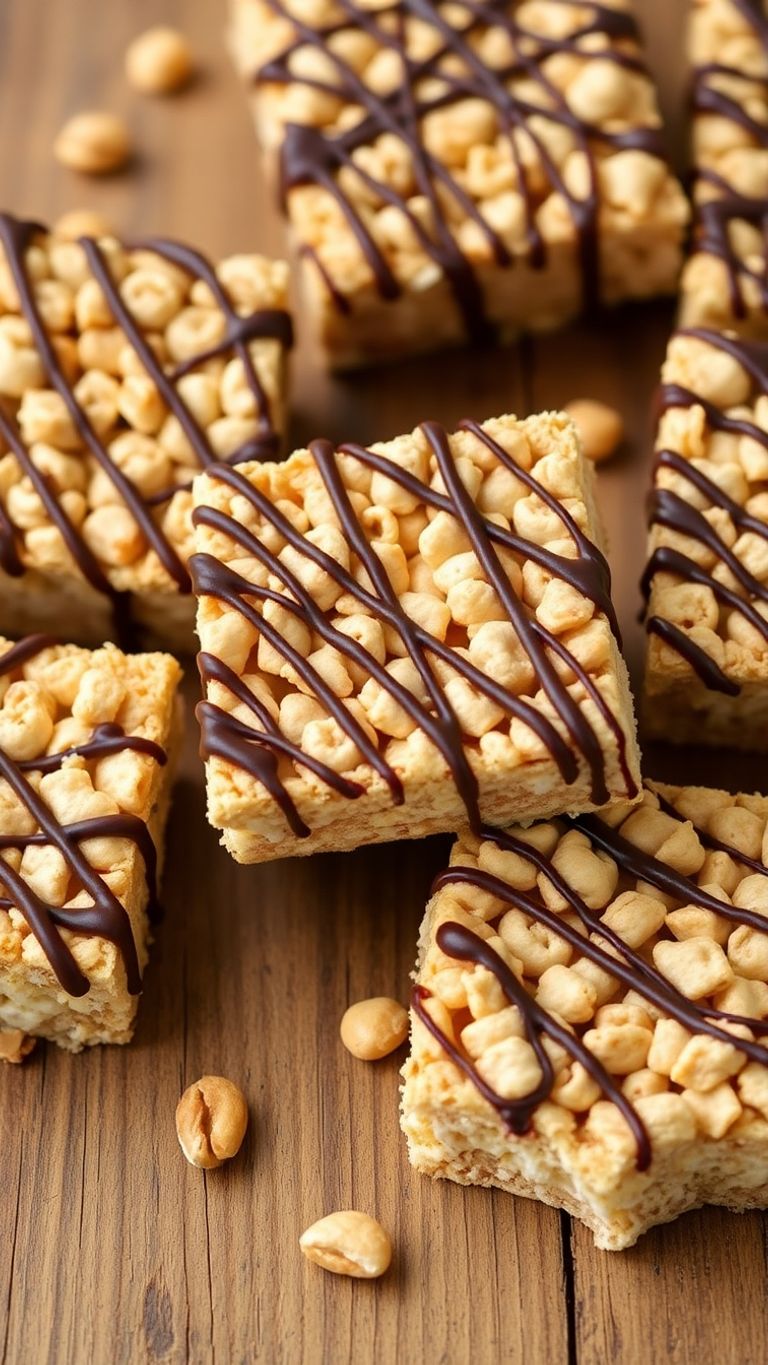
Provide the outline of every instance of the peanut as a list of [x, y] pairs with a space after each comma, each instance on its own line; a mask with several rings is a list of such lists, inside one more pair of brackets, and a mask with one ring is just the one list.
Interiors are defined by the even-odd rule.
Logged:
[[61, 129], [54, 143], [54, 154], [61, 164], [73, 170], [92, 175], [108, 174], [123, 167], [131, 155], [131, 141], [129, 132], [123, 120], [118, 116], [105, 111], [86, 111], [72, 117]]
[[36, 1039], [26, 1034], [20, 1029], [0, 1030], [0, 1061], [13, 1064], [20, 1064], [35, 1047]]
[[624, 438], [624, 429], [622, 417], [617, 410], [601, 402], [591, 399], [575, 399], [565, 405], [564, 410], [572, 419], [578, 428], [584, 452], [587, 458], [597, 463], [605, 461], [613, 455]]
[[248, 1121], [248, 1113], [246, 1101], [240, 1089], [231, 1081], [223, 1077], [206, 1075], [188, 1087], [180, 1099], [176, 1111], [176, 1127], [179, 1142], [186, 1158], [191, 1164], [204, 1169], [213, 1169], [237, 1154], [244, 1138]]
[[341, 1020], [340, 1035], [344, 1045], [352, 1055], [362, 1060], [379, 1060], [397, 1049], [404, 1041], [408, 1032], [408, 1014], [400, 1003], [387, 997], [375, 997], [357, 1002], [347, 1009]]
[[178, 90], [188, 82], [193, 72], [193, 60], [190, 48], [184, 36], [174, 28], [156, 25], [135, 38], [126, 49], [125, 68], [129, 83], [139, 92], [153, 94], [166, 94]]
[[389, 1236], [379, 1223], [367, 1214], [352, 1210], [346, 1210], [327, 1215], [308, 1228], [299, 1239], [300, 1248], [307, 1258], [328, 1271], [357, 1278], [376, 1278], [385, 1273], [391, 1263], [392, 1248]]

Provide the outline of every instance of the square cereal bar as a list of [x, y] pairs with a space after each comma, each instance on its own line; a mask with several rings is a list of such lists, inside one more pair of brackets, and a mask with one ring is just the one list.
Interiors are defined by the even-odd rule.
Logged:
[[679, 742], [693, 741], [764, 750], [768, 747], [768, 344], [703, 329], [683, 329], [671, 339], [663, 371], [654, 483], [650, 504], [649, 560], [645, 574], [647, 650], [643, 715], [649, 735]]
[[195, 473], [212, 462], [276, 457], [283, 420], [285, 353], [291, 337], [286, 304], [287, 267], [258, 256], [233, 256], [214, 269], [197, 251], [160, 238], [130, 247], [111, 237], [70, 241], [50, 235], [37, 225], [0, 214], [0, 630], [11, 636], [36, 629], [88, 644], [126, 637], [129, 622], [169, 648], [192, 651], [194, 611], [186, 562], [191, 549], [191, 483]]
[[402, 1122], [415, 1168], [465, 1184], [491, 1185], [565, 1209], [592, 1228], [598, 1248], [616, 1250], [631, 1246], [646, 1229], [706, 1203], [742, 1210], [768, 1205], [768, 936], [763, 931], [768, 911], [768, 797], [649, 785], [640, 806], [503, 831], [491, 829], [458, 837], [447, 870], [438, 877], [422, 928], [412, 1012], [412, 1051], [404, 1069]]
[[0, 637], [0, 1028], [46, 1038], [71, 1051], [102, 1042], [125, 1043], [131, 1037], [150, 935], [175, 753], [180, 736], [180, 713], [176, 694], [181, 670], [174, 659], [164, 654], [126, 655], [111, 644], [93, 652], [70, 645], [60, 646], [38, 634], [13, 645]]
[[655, 91], [644, 66], [636, 23], [623, 0], [587, 5], [566, 0], [497, 0], [423, 5], [407, 0], [373, 6], [339, 0], [232, 0], [231, 47], [238, 66], [251, 87], [258, 132], [271, 162], [278, 164], [283, 197], [303, 271], [304, 299], [333, 366], [392, 360], [410, 353], [552, 328], [594, 304], [674, 292], [687, 203], [663, 156]]
[[768, 14], [755, 0], [695, 0], [689, 13], [688, 50], [693, 72], [694, 245], [692, 255], [683, 272], [680, 321], [684, 326], [734, 327], [745, 334], [768, 336], [768, 266], [765, 259], [768, 234]]
[[582, 810], [637, 793], [638, 759], [625, 665], [618, 651], [606, 560], [592, 541], [598, 534], [591, 468], [580, 453], [574, 426], [561, 413], [464, 423], [451, 437], [435, 422], [372, 449], [317, 440], [282, 464], [213, 468], [195, 482], [196, 553], [190, 563], [199, 604], [200, 668], [207, 698], [200, 707], [210, 820], [237, 861], [248, 862], [422, 836], [480, 822]]

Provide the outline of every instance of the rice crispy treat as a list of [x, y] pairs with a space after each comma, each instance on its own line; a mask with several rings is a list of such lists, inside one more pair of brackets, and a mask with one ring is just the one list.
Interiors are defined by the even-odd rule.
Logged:
[[642, 805], [508, 830], [459, 835], [447, 870], [438, 877], [422, 928], [412, 1012], [412, 1050], [404, 1069], [402, 1120], [412, 1164], [420, 1171], [467, 1184], [491, 1185], [565, 1209], [593, 1230], [597, 1247], [613, 1251], [629, 1247], [648, 1228], [708, 1202], [740, 1210], [768, 1205], [768, 936], [763, 931], [768, 904], [768, 798], [696, 788], [647, 785]]
[[689, 19], [688, 48], [693, 74], [694, 248], [682, 275], [681, 324], [738, 329], [744, 335], [768, 337], [768, 266], [765, 259], [768, 236], [768, 14], [758, 0], [694, 0]]
[[14, 645], [0, 637], [0, 1028], [23, 1041], [25, 1035], [49, 1039], [71, 1052], [96, 1043], [125, 1043], [131, 1039], [154, 911], [174, 760], [181, 730], [177, 689], [181, 672], [175, 660], [164, 654], [125, 655], [111, 644], [93, 652], [36, 635]]
[[231, 0], [231, 49], [249, 85], [259, 137], [281, 181], [282, 197], [303, 271], [304, 300], [332, 366], [347, 367], [462, 343], [512, 339], [522, 331], [550, 329], [596, 304], [675, 291], [687, 203], [663, 156], [655, 91], [644, 66], [636, 23], [623, 0], [586, 5], [565, 0], [491, 0], [490, 4], [393, 0], [375, 7], [346, 0]]
[[647, 648], [643, 718], [649, 735], [674, 741], [730, 745], [747, 749], [768, 750], [768, 344], [703, 329], [683, 329], [672, 336], [663, 370], [654, 482], [650, 503], [649, 561], [645, 573]]
[[191, 549], [191, 484], [195, 473], [212, 462], [276, 458], [284, 416], [284, 368], [291, 327], [286, 308], [287, 266], [258, 256], [234, 255], [213, 268], [197, 251], [160, 238], [130, 247], [110, 237], [73, 242], [52, 236], [36, 225], [0, 214], [0, 630], [11, 636], [37, 629], [90, 645], [108, 639], [131, 640], [131, 626], [148, 639], [182, 651], [194, 649], [194, 606], [186, 563]]
[[588, 809], [638, 793], [638, 757], [626, 671], [616, 640], [608, 566], [593, 540], [598, 534], [591, 468], [580, 452], [574, 425], [561, 413], [463, 423], [451, 437], [434, 421], [372, 449], [317, 440], [282, 464], [212, 468], [195, 483], [197, 550], [190, 563], [196, 592], [205, 700], [199, 708], [210, 820], [237, 861], [251, 862], [431, 834], [470, 824]]

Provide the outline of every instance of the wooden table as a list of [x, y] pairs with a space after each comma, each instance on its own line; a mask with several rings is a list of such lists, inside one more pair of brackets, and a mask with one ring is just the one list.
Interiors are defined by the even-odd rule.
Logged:
[[[506, 1361], [640, 1364], [663, 1361], [761, 1365], [768, 1357], [765, 1218], [709, 1210], [689, 1215], [622, 1254], [595, 1252], [590, 1234], [553, 1210], [505, 1195], [418, 1179], [408, 1167], [397, 1120], [399, 1057], [371, 1067], [349, 1058], [338, 1041], [338, 1019], [348, 1003], [369, 994], [407, 995], [418, 924], [431, 878], [445, 856], [447, 840], [242, 870], [229, 860], [204, 822], [201, 774], [191, 711], [187, 749], [170, 829], [165, 922], [158, 935], [133, 1046], [73, 1056], [41, 1047], [23, 1069], [3, 1067], [0, 1083], [3, 1225], [0, 1241], [0, 1340], [12, 1365], [150, 1362], [422, 1362], [445, 1365]], [[222, 46], [223, 3], [183, 0], [6, 0], [0, 7], [0, 185], [3, 206], [44, 218], [91, 201], [124, 229], [185, 235], [215, 254], [242, 247], [280, 251], [281, 229], [261, 185], [248, 115]], [[294, 366], [293, 444], [316, 434], [364, 441], [405, 431], [426, 415], [443, 421], [558, 405], [572, 396], [596, 395], [622, 408], [632, 437], [625, 455], [601, 476], [601, 499], [613, 541], [617, 598], [633, 664], [641, 644], [635, 620], [644, 531], [642, 511], [648, 447], [647, 411], [672, 313], [665, 306], [624, 311], [604, 322], [494, 355], [445, 355], [384, 373], [331, 381], [301, 345]], [[223, 1072], [242, 1083], [252, 1108], [251, 1130], [239, 1160], [208, 1177], [186, 1165], [177, 1146], [172, 1115], [181, 1089], [206, 1070]], [[296, 1238], [321, 1213], [350, 1205], [375, 1212], [394, 1235], [396, 1264], [382, 1283], [357, 1283], [324, 1274], [300, 1257]], [[89, 105], [116, 108], [129, 116], [140, 151], [134, 171], [104, 184], [82, 182], [52, 161], [51, 140], [66, 115]], [[121, 72], [125, 42], [146, 24], [163, 19], [183, 26], [205, 59], [205, 75], [187, 95], [164, 103], [130, 95]], [[679, 4], [646, 0], [641, 4], [672, 125], [682, 143]], [[761, 769], [713, 754], [649, 754], [650, 773], [757, 787]]]

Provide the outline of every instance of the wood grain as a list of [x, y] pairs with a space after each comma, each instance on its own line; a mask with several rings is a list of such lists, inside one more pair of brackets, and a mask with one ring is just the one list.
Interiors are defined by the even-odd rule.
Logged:
[[[689, 1216], [620, 1257], [594, 1251], [589, 1235], [552, 1210], [485, 1191], [428, 1183], [409, 1172], [397, 1124], [399, 1057], [371, 1067], [349, 1058], [337, 1040], [338, 1019], [348, 1002], [370, 993], [406, 995], [418, 924], [431, 877], [446, 855], [446, 840], [249, 869], [235, 868], [206, 826], [192, 714], [170, 832], [165, 921], [158, 934], [134, 1046], [75, 1057], [41, 1049], [25, 1067], [0, 1073], [0, 1145], [4, 1216], [0, 1250], [0, 1338], [4, 1361], [119, 1365], [123, 1362], [425, 1362], [430, 1365], [561, 1362], [760, 1362], [767, 1359], [765, 1219], [710, 1211]], [[261, 187], [248, 117], [222, 47], [222, 9], [215, 3], [4, 0], [0, 13], [0, 197], [13, 210], [49, 219], [68, 208], [93, 202], [127, 233], [152, 230], [192, 239], [213, 254], [246, 247], [279, 252], [283, 233]], [[625, 454], [601, 476], [602, 503], [613, 544], [617, 597], [631, 657], [637, 662], [636, 585], [642, 554], [648, 405], [672, 312], [662, 306], [620, 312], [609, 320], [499, 354], [438, 357], [385, 373], [331, 381], [301, 346], [294, 367], [293, 441], [317, 434], [364, 441], [404, 431], [426, 415], [444, 420], [561, 403], [580, 394], [600, 396], [622, 407], [630, 436]], [[253, 1120], [242, 1156], [230, 1167], [206, 1176], [187, 1167], [176, 1144], [172, 1112], [183, 1085], [210, 1069], [223, 1071], [244, 1085]], [[321, 1213], [348, 1205], [377, 1213], [392, 1233], [397, 1250], [393, 1272], [377, 1285], [326, 1276], [300, 1258], [296, 1238]], [[69, 113], [102, 105], [122, 111], [134, 129], [139, 152], [133, 173], [97, 185], [78, 180], [51, 160], [52, 136]], [[120, 68], [126, 41], [145, 23], [179, 22], [205, 58], [205, 74], [187, 96], [169, 101], [140, 99], [128, 91]], [[663, 0], [645, 0], [644, 12], [669, 114], [680, 108], [678, 13]], [[755, 786], [760, 769], [713, 756], [653, 753], [651, 771]]]

